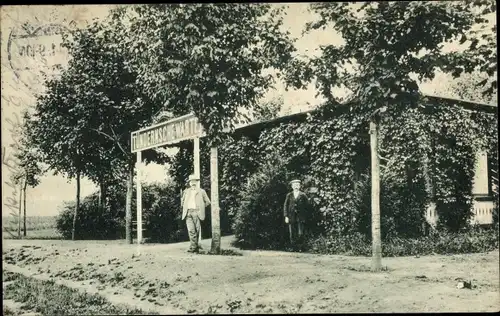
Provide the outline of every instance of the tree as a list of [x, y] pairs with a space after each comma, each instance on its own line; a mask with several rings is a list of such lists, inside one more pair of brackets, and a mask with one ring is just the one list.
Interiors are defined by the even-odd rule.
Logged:
[[226, 127], [232, 130], [238, 122], [242, 108], [248, 110], [257, 107], [258, 102], [273, 82], [273, 76], [265, 75], [264, 71], [271, 68], [282, 69], [294, 50], [289, 34], [280, 30], [282, 22], [279, 9], [272, 9], [271, 5], [261, 4], [165, 4], [134, 6], [126, 15], [129, 21], [132, 36], [125, 40], [125, 45], [130, 48], [131, 60], [131, 69], [137, 72], [137, 82], [154, 103], [163, 105], [164, 109], [177, 116], [193, 112], [197, 117], [207, 133], [211, 148], [217, 146], [223, 138], [221, 134]]
[[260, 98], [273, 83], [272, 75], [264, 75], [263, 69], [282, 68], [294, 50], [292, 43], [287, 33], [280, 30], [282, 20], [280, 16], [282, 9], [273, 9], [271, 5], [261, 4], [173, 4], [171, 5], [147, 5], [135, 6], [129, 16], [134, 36], [127, 40], [133, 56], [133, 67], [137, 70], [139, 82], [155, 102], [162, 104], [176, 116], [185, 114], [192, 111], [198, 118], [210, 137], [220, 132], [226, 127], [234, 128], [240, 108], [249, 109], [256, 107]]
[[[477, 82], [471, 81], [475, 83], [474, 87], [481, 91], [484, 99], [489, 100], [496, 94], [497, 88], [497, 58], [496, 1], [490, 0], [469, 0], [463, 4], [467, 10], [474, 12], [476, 16], [474, 28], [464, 30], [460, 37], [460, 44], [469, 43], [468, 47], [462, 51], [452, 52], [443, 67], [455, 77], [459, 77], [463, 74], [473, 73], [472, 78], [477, 76], [482, 79]], [[471, 74], [464, 77], [471, 78]], [[467, 90], [472, 90], [470, 85]]]
[[[72, 32], [71, 36], [65, 35], [63, 41], [72, 57], [66, 69], [62, 70], [60, 76], [46, 81], [46, 94], [39, 97], [32, 121], [33, 126], [32, 133], [33, 143], [38, 145], [46, 161], [53, 170], [66, 173], [70, 177], [77, 177], [77, 202], [75, 208], [75, 222], [79, 206], [79, 183], [81, 176], [86, 176], [100, 186], [101, 208], [106, 199], [105, 192], [107, 187], [122, 179], [127, 182], [126, 239], [132, 244], [132, 216], [131, 203], [135, 161], [134, 156], [130, 151], [130, 133], [150, 123], [154, 115], [162, 105], [154, 105], [136, 84], [137, 75], [127, 67], [128, 57], [124, 39], [128, 34], [120, 19], [120, 8], [113, 11], [104, 22], [95, 22], [87, 27]], [[146, 151], [143, 156], [147, 162], [153, 159], [162, 162], [161, 155], [153, 151]]]
[[[318, 91], [328, 100], [327, 106], [340, 106], [339, 99], [334, 96], [332, 88], [337, 87], [350, 90], [360, 112], [356, 119], [370, 122], [374, 130], [379, 131], [383, 138], [384, 132], [379, 126], [397, 127], [407, 136], [403, 138], [386, 138], [386, 143], [379, 142], [379, 146], [402, 148], [413, 156], [428, 154], [428, 134], [423, 123], [418, 124], [422, 117], [422, 96], [419, 92], [419, 82], [423, 80], [433, 80], [436, 70], [440, 69], [456, 76], [462, 71], [472, 71], [464, 68], [462, 55], [455, 52], [442, 51], [443, 44], [459, 40], [474, 24], [487, 22], [476, 10], [477, 6], [467, 2], [419, 2], [399, 1], [395, 2], [332, 3], [311, 4], [311, 9], [320, 15], [319, 20], [307, 24], [306, 31], [329, 28], [342, 36], [344, 44], [340, 46], [328, 45], [321, 46], [319, 56], [308, 59], [297, 57], [288, 65], [287, 85], [302, 88], [304, 84], [315, 79]], [[381, 260], [378, 250], [380, 246], [380, 231], [373, 230], [373, 270], [380, 270]], [[412, 128], [405, 126], [399, 126], [402, 112], [411, 116]], [[376, 227], [380, 220], [376, 215], [373, 219], [372, 227]], [[472, 54], [476, 53], [473, 42], [468, 50]], [[379, 148], [373, 149], [380, 155]]]
[[[20, 186], [19, 212], [18, 237], [20, 237], [21, 217], [21, 209], [24, 209], [23, 224], [23, 236], [27, 236], [26, 221], [26, 215], [27, 211], [26, 206], [26, 192], [28, 186], [34, 188], [40, 183], [39, 177], [43, 175], [44, 172], [40, 164], [41, 161], [40, 156], [36, 149], [30, 146], [26, 129], [26, 124], [21, 124], [13, 130], [19, 140], [13, 144], [12, 147], [15, 152], [14, 156], [17, 166], [14, 173], [11, 175], [13, 184]], [[23, 116], [24, 122], [29, 118], [26, 111]], [[21, 204], [21, 195], [23, 198], [23, 208]]]
[[62, 85], [66, 82], [64, 75], [62, 79], [55, 79], [47, 81], [47, 93], [39, 97], [33, 115], [28, 115], [25, 129], [28, 134], [28, 143], [32, 146], [40, 153], [42, 161], [56, 174], [63, 174], [70, 178], [76, 178], [77, 182], [75, 217], [78, 212], [80, 192], [80, 176], [85, 167], [82, 155], [89, 149], [86, 146], [88, 142], [84, 131], [86, 127], [84, 123], [71, 116], [71, 107], [66, 106], [73, 103], [77, 109], [82, 107], [74, 97], [76, 95], [74, 87], [67, 88]]
[[450, 92], [462, 99], [467, 100], [488, 104], [497, 104], [497, 92], [496, 87], [493, 87], [491, 93], [483, 91], [481, 84], [485, 80], [490, 80], [490, 76], [485, 73], [479, 71], [475, 71], [471, 73], [465, 73], [463, 74], [452, 82], [449, 88]]
[[29, 148], [27, 144], [23, 142], [23, 147], [19, 148], [17, 153], [15, 155], [18, 160], [19, 158], [19, 173], [15, 175], [17, 182], [22, 185], [23, 205], [24, 214], [23, 215], [23, 234], [25, 238], [27, 234], [26, 223], [26, 215], [27, 211], [26, 206], [26, 192], [28, 186], [32, 188], [36, 187], [40, 182], [39, 178], [43, 173], [42, 169], [39, 163], [39, 157], [34, 148]]
[[254, 112], [254, 117], [252, 121], [254, 122], [263, 121], [269, 120], [277, 118], [279, 113], [283, 106], [284, 102], [283, 94], [280, 96], [259, 104], [256, 108]]

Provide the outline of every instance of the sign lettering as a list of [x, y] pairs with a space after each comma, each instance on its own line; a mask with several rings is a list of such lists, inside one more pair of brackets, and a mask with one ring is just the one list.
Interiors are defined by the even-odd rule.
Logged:
[[131, 133], [131, 151], [136, 152], [152, 148], [176, 143], [185, 140], [203, 136], [203, 129], [197, 118], [192, 113], [184, 116], [180, 117], [145, 128]]

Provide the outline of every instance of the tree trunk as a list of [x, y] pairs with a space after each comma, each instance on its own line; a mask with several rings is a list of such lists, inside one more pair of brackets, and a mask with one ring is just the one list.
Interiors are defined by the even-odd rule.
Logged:
[[72, 237], [73, 242], [75, 239], [76, 224], [77, 220], [77, 215], [79, 211], [80, 203], [80, 173], [78, 170], [76, 179], [77, 181], [76, 201], [76, 202], [74, 214], [73, 218]]
[[102, 184], [100, 180], [99, 182], [99, 187], [98, 204], [98, 208], [101, 212], [102, 210]]
[[23, 207], [24, 211], [23, 218], [23, 236], [25, 237], [27, 236], [26, 223], [26, 197], [27, 183], [27, 179], [25, 179], [23, 190]]
[[132, 204], [133, 186], [134, 168], [134, 164], [130, 162], [129, 167], [127, 180], [126, 207], [126, 213], [125, 217], [126, 225], [125, 230], [126, 228], [126, 239], [129, 244], [133, 244], [132, 233]]
[[372, 119], [370, 122], [370, 131], [371, 153], [371, 166], [372, 188], [372, 199], [371, 203], [372, 215], [372, 271], [381, 271], [381, 259], [382, 255], [381, 246], [380, 211], [380, 172], [378, 152], [378, 128], [376, 120]]
[[103, 180], [100, 180], [99, 183], [99, 191], [98, 206], [101, 212], [103, 212], [105, 211], [106, 201], [106, 191], [107, 189], [105, 184]]
[[18, 219], [18, 239], [22, 238], [21, 237], [21, 231], [22, 209], [22, 201], [21, 203], [22, 195], [22, 182], [20, 183], [19, 198], [19, 202]]
[[211, 252], [215, 254], [220, 254], [221, 248], [221, 240], [220, 217], [219, 207], [218, 184], [218, 162], [217, 147], [211, 147], [211, 165], [210, 169], [211, 179], [211, 213], [212, 235]]

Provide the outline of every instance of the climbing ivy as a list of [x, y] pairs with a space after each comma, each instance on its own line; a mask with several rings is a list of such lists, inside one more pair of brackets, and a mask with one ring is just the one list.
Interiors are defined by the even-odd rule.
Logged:
[[[359, 232], [369, 235], [371, 210], [370, 203], [370, 166], [369, 133], [364, 112], [360, 107], [345, 105], [347, 110], [343, 111], [327, 103], [311, 114], [302, 122], [289, 122], [265, 129], [256, 137], [227, 137], [219, 151], [219, 165], [221, 220], [226, 216], [226, 229], [230, 230], [232, 220], [240, 209], [241, 202], [238, 194], [247, 183], [248, 179], [276, 153], [280, 155], [287, 180], [297, 177], [304, 181], [303, 187], [308, 193], [321, 213], [320, 224], [323, 232], [329, 235], [338, 235]], [[495, 117], [490, 114], [468, 111], [457, 105], [431, 105], [428, 101], [426, 106], [417, 106], [402, 112], [394, 108], [388, 109], [380, 121], [380, 139], [382, 231], [384, 238], [399, 236], [415, 237], [424, 233], [425, 213], [430, 201], [434, 201], [440, 216], [440, 227], [454, 231], [467, 226], [472, 203], [472, 183], [476, 151], [492, 147], [497, 138], [493, 132], [497, 125]], [[192, 164], [190, 149], [178, 153], [180, 160], [173, 165], [173, 173], [187, 177]], [[209, 148], [202, 143], [201, 150], [202, 178], [209, 179]], [[210, 186], [207, 181], [206, 190]]]

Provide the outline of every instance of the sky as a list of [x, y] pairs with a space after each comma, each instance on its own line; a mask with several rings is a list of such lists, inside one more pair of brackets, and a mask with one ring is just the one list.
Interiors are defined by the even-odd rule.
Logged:
[[[111, 5], [45, 5], [43, 6], [1, 6], [1, 56], [2, 66], [1, 70], [2, 90], [2, 166], [2, 215], [7, 215], [18, 208], [10, 206], [19, 200], [19, 189], [12, 186], [8, 179], [10, 172], [15, 168], [11, 159], [14, 150], [8, 146], [16, 142], [16, 138], [12, 131], [12, 127], [23, 110], [34, 105], [37, 93], [43, 91], [42, 72], [52, 73], [50, 66], [57, 63], [65, 63], [68, 57], [64, 50], [59, 50], [60, 37], [47, 35], [48, 25], [62, 25], [68, 28], [82, 27], [87, 23], [104, 18]], [[50, 216], [57, 215], [64, 201], [74, 200], [76, 192], [76, 182], [48, 173], [42, 179], [39, 186], [27, 190], [27, 216]], [[296, 46], [300, 54], [312, 55], [321, 44], [342, 44], [342, 38], [332, 31], [315, 31], [302, 37], [301, 33], [306, 22], [313, 20], [316, 16], [307, 10], [308, 3], [289, 4], [282, 26], [289, 31], [293, 37], [297, 37]], [[284, 85], [278, 81], [274, 90], [268, 92], [266, 99], [283, 96], [284, 106], [281, 114], [299, 112], [309, 110], [321, 102], [322, 98], [317, 98], [314, 84], [310, 84], [307, 90], [293, 90], [285, 91]], [[430, 94], [451, 97], [456, 97], [448, 91], [450, 77], [439, 73], [433, 81], [421, 85], [422, 92]], [[36, 47], [42, 43], [49, 51], [52, 45], [56, 46], [53, 56], [44, 61], [36, 58], [29, 58], [29, 47], [23, 57], [19, 57], [21, 47], [27, 47], [31, 42]], [[164, 181], [167, 171], [165, 166], [152, 164], [143, 169], [143, 178], [145, 182]], [[84, 177], [81, 184], [81, 195], [86, 196], [95, 191], [97, 187]], [[25, 34], [30, 32], [36, 39], [17, 38], [16, 34]], [[25, 23], [32, 25], [31, 30]]]

